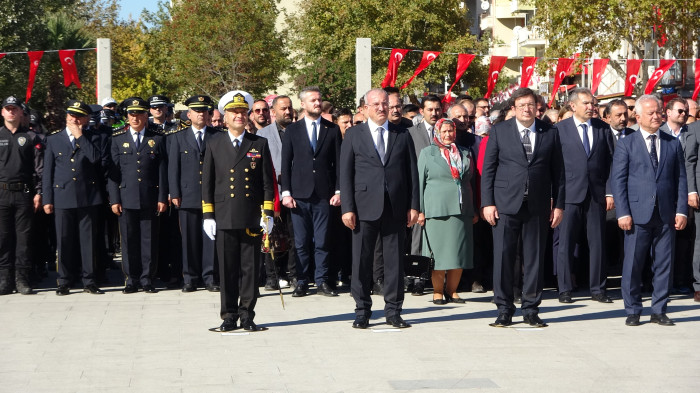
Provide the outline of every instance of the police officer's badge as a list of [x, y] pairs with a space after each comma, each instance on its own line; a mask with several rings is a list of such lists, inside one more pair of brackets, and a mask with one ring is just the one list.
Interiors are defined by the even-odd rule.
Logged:
[[256, 167], [256, 162], [252, 161], [254, 162], [251, 162], [250, 167], [251, 165], [251, 169], [255, 169]]
[[20, 146], [24, 146], [27, 140], [25, 137], [22, 136], [17, 139], [18, 143]]
[[139, 101], [137, 100], [133, 100], [132, 103], [133, 106], [137, 106], [139, 105]]
[[198, 99], [198, 101], [202, 102], [204, 101], [204, 97], [203, 96], [199, 96]]
[[128, 142], [124, 142], [122, 146], [124, 147], [122, 148], [129, 148], [129, 144]]
[[153, 148], [155, 145], [155, 141], [151, 139], [151, 140], [148, 141], [148, 143], [149, 147]]

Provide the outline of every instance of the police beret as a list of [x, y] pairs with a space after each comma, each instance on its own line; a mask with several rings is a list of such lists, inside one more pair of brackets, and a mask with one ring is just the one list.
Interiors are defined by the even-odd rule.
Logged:
[[210, 110], [214, 108], [214, 104], [212, 100], [209, 96], [203, 95], [197, 95], [189, 98], [185, 101], [185, 105], [194, 110]]
[[121, 105], [128, 112], [144, 112], [148, 110], [148, 103], [140, 97], [130, 97], [123, 101]]
[[67, 107], [66, 110], [69, 114], [76, 116], [86, 116], [91, 115], [92, 111], [89, 105], [88, 105], [83, 102], [76, 100], [69, 100], [66, 104]]
[[148, 98], [148, 102], [151, 107], [155, 107], [169, 104], [170, 102], [169, 98], [163, 95], [155, 95]]
[[5, 98], [2, 103], [2, 107], [4, 108], [8, 106], [15, 106], [19, 108], [21, 108], [21, 102], [17, 98], [13, 96], [8, 96], [10, 97]]

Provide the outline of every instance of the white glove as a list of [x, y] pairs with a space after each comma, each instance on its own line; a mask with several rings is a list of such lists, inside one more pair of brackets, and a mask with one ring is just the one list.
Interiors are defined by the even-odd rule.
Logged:
[[274, 225], [274, 221], [273, 217], [268, 216], [265, 218], [261, 217], [260, 225], [263, 229], [263, 233], [270, 234], [272, 230]]
[[212, 241], [215, 240], [216, 232], [216, 223], [215, 219], [204, 219], [203, 224], [203, 229], [205, 233]]

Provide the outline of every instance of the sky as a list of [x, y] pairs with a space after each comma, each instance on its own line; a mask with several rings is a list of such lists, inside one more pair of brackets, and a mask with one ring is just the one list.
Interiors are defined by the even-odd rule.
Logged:
[[156, 11], [157, 9], [158, 0], [119, 0], [120, 6], [120, 10], [119, 17], [124, 20], [128, 19], [130, 13], [133, 19], [138, 19], [141, 13], [144, 8], [150, 11]]

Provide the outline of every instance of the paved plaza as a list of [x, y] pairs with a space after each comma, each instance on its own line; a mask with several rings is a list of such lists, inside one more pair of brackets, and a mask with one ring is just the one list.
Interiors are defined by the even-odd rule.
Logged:
[[[121, 294], [121, 286], [106, 287], [106, 295], [88, 295], [75, 288], [69, 296], [57, 297], [50, 285], [56, 274], [52, 272], [35, 295], [24, 296], [17, 294], [0, 296], [0, 392], [411, 392], [700, 392], [700, 305], [687, 296], [674, 295], [667, 311], [678, 325], [668, 328], [648, 323], [649, 297], [645, 297], [642, 327], [626, 327], [619, 288], [610, 291], [614, 304], [599, 304], [576, 292], [574, 304], [559, 304], [554, 290], [546, 290], [540, 316], [551, 326], [537, 330], [518, 323], [506, 329], [488, 326], [497, 317], [490, 293], [481, 294], [461, 293], [469, 301], [462, 305], [433, 306], [430, 295], [405, 297], [403, 316], [413, 327], [401, 330], [385, 328], [381, 297], [373, 296], [376, 307], [369, 330], [352, 329], [354, 302], [346, 290], [337, 299], [314, 295], [292, 299], [290, 290], [285, 290], [285, 311], [276, 292], [264, 292], [257, 305], [255, 322], [269, 330], [247, 334], [237, 330], [227, 336], [208, 330], [219, 325], [219, 294], [202, 291], [183, 293], [179, 290], [162, 290], [156, 294]], [[110, 271], [112, 282], [119, 282], [120, 271]], [[513, 321], [523, 321], [518, 311]]]

